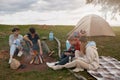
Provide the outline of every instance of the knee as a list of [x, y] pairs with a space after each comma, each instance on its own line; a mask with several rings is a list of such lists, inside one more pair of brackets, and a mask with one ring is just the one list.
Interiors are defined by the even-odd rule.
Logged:
[[81, 60], [74, 60], [76, 61], [74, 62], [78, 64], [80, 61]]
[[79, 53], [81, 51], [77, 50], [76, 49], [75, 53]]
[[81, 51], [77, 50], [75, 52], [75, 56], [78, 57], [80, 52]]

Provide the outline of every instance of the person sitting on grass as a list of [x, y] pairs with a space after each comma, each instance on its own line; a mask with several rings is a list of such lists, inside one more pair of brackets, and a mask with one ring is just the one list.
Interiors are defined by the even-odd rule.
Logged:
[[[38, 55], [39, 51], [41, 56], [42, 55], [43, 55], [42, 47], [41, 46], [41, 42], [39, 37], [37, 33], [36, 35], [36, 30], [33, 28], [29, 28], [29, 32], [31, 33], [29, 33], [24, 36], [24, 40], [28, 42], [29, 42], [30, 46], [35, 54], [36, 55]], [[30, 62], [31, 65], [33, 62]]]
[[76, 59], [71, 62], [68, 63], [64, 65], [48, 66], [54, 70], [56, 70], [64, 68], [74, 68], [74, 67], [76, 68], [72, 71], [77, 72], [85, 70], [83, 69], [91, 70], [95, 70], [99, 68], [99, 58], [96, 46], [96, 43], [92, 41], [93, 42], [87, 42], [87, 39], [84, 37], [82, 37], [80, 38], [81, 44], [84, 48], [82, 52], [83, 52], [85, 53], [80, 53], [78, 54], [83, 54], [82, 58], [81, 56], [76, 58]]
[[[22, 50], [22, 46], [21, 42], [23, 41], [23, 37], [20, 33], [20, 29], [18, 28], [13, 28], [12, 30], [13, 34], [10, 35], [9, 38], [10, 51], [10, 55], [9, 64], [10, 64], [15, 53], [21, 54], [23, 53]], [[20, 53], [18, 53], [18, 52], [19, 52]]]
[[[63, 65], [69, 62], [69, 61], [73, 61], [72, 60], [75, 55], [76, 54], [74, 54], [76, 50], [80, 51], [80, 41], [78, 40], [79, 39], [73, 36], [72, 36], [68, 39], [71, 45], [71, 46], [66, 52], [65, 50], [61, 56], [60, 61], [53, 63], [46, 62], [48, 63], [45, 63], [49, 66], [54, 65]], [[71, 58], [71, 59], [70, 60], [70, 58]]]

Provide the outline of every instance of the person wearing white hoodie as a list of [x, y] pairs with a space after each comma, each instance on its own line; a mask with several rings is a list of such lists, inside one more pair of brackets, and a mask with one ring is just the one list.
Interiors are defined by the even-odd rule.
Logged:
[[80, 52], [78, 53], [83, 55], [81, 56], [83, 57], [80, 56], [76, 58], [75, 57], [75, 61], [74, 59], [73, 61], [68, 63], [64, 65], [48, 66], [50, 67], [54, 70], [56, 70], [64, 68], [70, 68], [74, 67], [76, 68], [72, 71], [77, 72], [85, 70], [83, 69], [91, 70], [95, 70], [99, 68], [99, 58], [96, 46], [96, 43], [94, 41], [90, 42], [87, 42], [87, 39], [84, 37], [83, 37], [79, 40], [81, 41], [81, 45], [83, 48], [84, 49]]

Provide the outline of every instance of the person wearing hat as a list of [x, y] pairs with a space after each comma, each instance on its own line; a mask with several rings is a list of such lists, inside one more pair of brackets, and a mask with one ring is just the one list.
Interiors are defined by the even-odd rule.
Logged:
[[10, 50], [10, 54], [9, 65], [12, 61], [12, 59], [14, 55], [14, 53], [19, 52], [18, 54], [22, 54], [22, 49], [21, 42], [23, 41], [23, 37], [20, 33], [20, 29], [18, 28], [13, 28], [12, 31], [13, 32], [9, 37], [9, 42]]

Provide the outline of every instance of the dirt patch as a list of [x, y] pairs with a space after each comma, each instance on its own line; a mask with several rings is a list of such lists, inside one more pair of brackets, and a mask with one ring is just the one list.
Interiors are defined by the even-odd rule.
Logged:
[[[26, 59], [24, 58], [19, 59], [18, 57], [14, 56], [16, 59], [20, 60], [21, 64], [25, 65], [25, 68], [23, 69], [19, 69], [15, 71], [19, 72], [23, 72], [36, 71], [43, 71], [49, 68], [47, 67], [46, 62], [53, 62], [57, 61], [53, 58], [48, 56], [49, 55], [45, 55], [43, 57], [44, 59], [44, 63], [36, 65], [37, 64], [30, 64], [24, 60]], [[0, 59], [5, 59], [3, 60], [9, 59], [9, 51], [5, 50], [1, 50], [0, 53]]]
[[1, 50], [0, 53], [0, 59], [7, 59], [9, 56], [9, 51], [5, 50]]
[[57, 61], [53, 58], [46, 55], [44, 55], [44, 63], [38, 64], [31, 64], [24, 62], [24, 60], [21, 61], [22, 64], [26, 66], [25, 67], [24, 69], [19, 69], [16, 71], [21, 72], [35, 71], [43, 71], [47, 69], [48, 68], [46, 64], [46, 62], [53, 62]]

